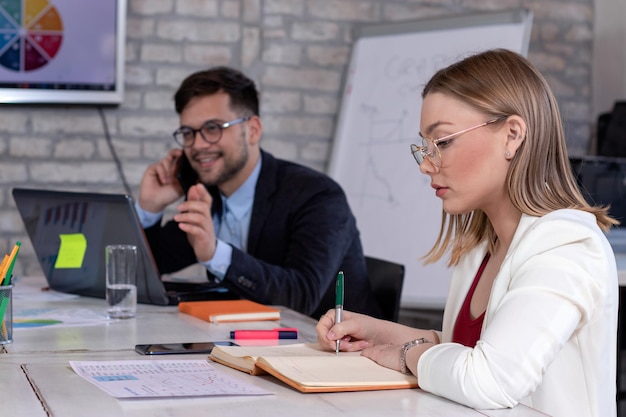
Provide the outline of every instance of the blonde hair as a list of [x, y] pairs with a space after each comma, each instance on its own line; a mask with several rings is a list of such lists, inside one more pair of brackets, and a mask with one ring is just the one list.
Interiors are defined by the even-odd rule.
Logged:
[[[506, 179], [509, 198], [515, 207], [523, 213], [534, 216], [542, 216], [558, 209], [571, 208], [595, 214], [598, 225], [605, 231], [619, 223], [607, 215], [607, 208], [588, 204], [579, 190], [569, 162], [561, 118], [556, 99], [544, 78], [528, 60], [516, 53], [501, 48], [473, 55], [437, 72], [425, 86], [422, 97], [435, 92], [454, 97], [491, 117], [518, 115], [527, 123], [526, 137], [512, 159]], [[426, 264], [437, 261], [450, 250], [449, 266], [458, 264], [461, 256], [487, 240], [489, 252], [494, 252], [497, 237], [491, 223], [483, 211], [477, 210], [468, 213], [452, 215], [443, 212], [440, 233], [433, 247], [424, 257]]]

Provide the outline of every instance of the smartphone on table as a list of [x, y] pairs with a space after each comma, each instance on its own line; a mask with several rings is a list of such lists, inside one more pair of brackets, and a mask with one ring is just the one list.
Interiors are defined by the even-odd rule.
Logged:
[[208, 353], [210, 353], [215, 345], [237, 346], [237, 344], [230, 341], [215, 341], [211, 342], [201, 342], [179, 343], [144, 344], [139, 344], [135, 346], [135, 351], [143, 355], [154, 355], [177, 354]]

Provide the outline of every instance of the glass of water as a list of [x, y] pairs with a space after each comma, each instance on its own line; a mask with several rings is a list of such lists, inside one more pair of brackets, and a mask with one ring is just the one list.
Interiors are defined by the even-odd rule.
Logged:
[[116, 245], [106, 245], [105, 261], [106, 269], [106, 291], [107, 313], [108, 317], [112, 319], [123, 319], [132, 318], [136, 316], [137, 297], [136, 276], [137, 254], [137, 247], [134, 245], [116, 244]]

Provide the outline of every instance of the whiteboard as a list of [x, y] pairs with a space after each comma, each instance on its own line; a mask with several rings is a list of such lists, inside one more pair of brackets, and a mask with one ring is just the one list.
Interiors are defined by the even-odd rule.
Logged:
[[533, 13], [525, 10], [503, 12], [461, 16], [363, 27], [354, 45], [344, 87], [341, 107], [329, 167], [329, 175], [342, 184], [357, 220], [365, 254], [404, 264], [406, 269], [402, 298], [402, 307], [443, 308], [449, 286], [451, 270], [446, 267], [447, 259], [425, 266], [420, 258], [432, 247], [439, 232], [441, 221], [441, 201], [436, 198], [426, 175], [421, 174], [409, 150], [409, 145], [418, 141], [422, 88], [435, 72], [469, 54], [495, 48], [505, 48], [527, 55]]

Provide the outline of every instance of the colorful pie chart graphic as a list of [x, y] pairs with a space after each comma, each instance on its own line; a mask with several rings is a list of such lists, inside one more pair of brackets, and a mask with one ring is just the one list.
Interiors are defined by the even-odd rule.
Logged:
[[0, 66], [16, 72], [26, 72], [36, 70], [46, 65], [53, 60], [61, 46], [63, 38], [63, 26], [61, 17], [56, 8], [46, 0], [0, 0]]

